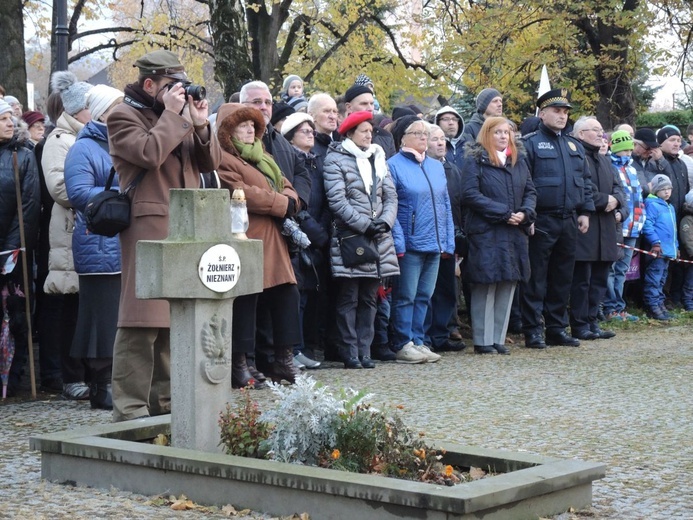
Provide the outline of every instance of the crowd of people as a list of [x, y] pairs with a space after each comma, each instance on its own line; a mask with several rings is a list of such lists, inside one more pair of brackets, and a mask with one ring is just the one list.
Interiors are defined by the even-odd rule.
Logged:
[[[169, 305], [163, 300], [138, 300], [135, 296], [135, 248], [138, 241], [164, 239], [168, 232], [168, 202], [170, 188], [243, 189], [248, 204], [248, 237], [264, 242], [263, 292], [236, 298], [233, 311], [232, 386], [260, 389], [270, 380], [294, 383], [299, 370], [319, 368], [324, 360], [341, 362], [346, 369], [374, 369], [378, 360], [412, 364], [439, 362], [442, 353], [464, 350], [460, 322], [469, 319], [475, 354], [509, 354], [506, 333], [523, 333], [525, 348], [578, 347], [580, 342], [612, 338], [616, 333], [602, 326], [612, 320], [638, 320], [627, 308], [624, 283], [634, 267], [634, 250], [639, 250], [643, 305], [650, 318], [668, 321], [671, 304], [693, 312], [693, 267], [679, 261], [693, 258], [693, 150], [674, 125], [655, 130], [622, 124], [607, 133], [595, 116], [570, 119], [570, 95], [564, 88], [545, 92], [537, 99], [537, 114], [517, 124], [503, 116], [503, 94], [494, 88], [483, 89], [476, 97], [476, 112], [465, 119], [452, 105], [422, 110], [413, 104], [396, 106], [389, 117], [381, 112], [373, 82], [362, 73], [341, 96], [308, 92], [299, 75], [288, 76], [276, 101], [265, 83], [252, 80], [212, 115], [207, 100], [188, 95], [186, 70], [174, 53], [160, 49], [137, 59], [138, 80], [123, 90], [80, 82], [70, 71], [56, 72], [45, 115], [23, 110], [16, 97], [0, 94], [0, 261], [22, 246], [34, 254], [33, 284], [25, 288], [20, 265], [2, 276], [3, 311], [10, 324], [16, 352], [10, 373], [9, 395], [16, 393], [26, 360], [27, 334], [38, 334], [41, 388], [69, 399], [89, 399], [93, 408], [113, 409], [114, 422], [170, 412]], [[108, 177], [131, 197], [131, 225], [114, 238], [89, 233], [84, 216], [87, 201], [105, 188]], [[21, 330], [15, 298], [33, 297], [35, 331]]]

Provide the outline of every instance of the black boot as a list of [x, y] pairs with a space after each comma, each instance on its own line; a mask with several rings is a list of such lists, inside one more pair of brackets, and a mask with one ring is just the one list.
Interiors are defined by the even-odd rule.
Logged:
[[97, 382], [90, 384], [90, 389], [89, 398], [92, 409], [97, 409], [112, 410], [113, 406], [111, 384], [110, 382]]
[[236, 354], [232, 354], [232, 388], [242, 388], [250, 386], [251, 388], [256, 389], [262, 388], [267, 385], [255, 379], [251, 373], [247, 364], [245, 353], [238, 353]]
[[275, 358], [271, 368], [270, 376], [275, 383], [280, 383], [282, 379], [287, 380], [290, 384], [294, 384], [299, 373], [295, 366], [293, 358], [293, 348], [280, 347], [275, 350]]
[[261, 383], [266, 382], [267, 378], [263, 373], [258, 370], [255, 364], [255, 358], [250, 356], [246, 355], [246, 364], [250, 373], [255, 380]]

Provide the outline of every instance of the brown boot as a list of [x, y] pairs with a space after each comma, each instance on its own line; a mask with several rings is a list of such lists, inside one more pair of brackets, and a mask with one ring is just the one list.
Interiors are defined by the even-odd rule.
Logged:
[[246, 354], [246, 362], [248, 370], [255, 380], [262, 383], [266, 381], [266, 376], [255, 367], [255, 361], [254, 357], [248, 357]]
[[275, 359], [272, 365], [270, 376], [275, 383], [280, 383], [282, 379], [287, 380], [290, 384], [294, 384], [299, 373], [294, 364], [293, 359], [293, 349], [280, 347], [275, 349]]
[[257, 389], [262, 388], [267, 385], [259, 381], [252, 376], [247, 365], [245, 353], [238, 353], [236, 354], [232, 354], [232, 388], [243, 388], [249, 386], [252, 388]]

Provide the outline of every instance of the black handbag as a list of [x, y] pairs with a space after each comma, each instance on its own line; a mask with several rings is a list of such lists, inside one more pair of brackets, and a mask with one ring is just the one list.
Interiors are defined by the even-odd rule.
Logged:
[[366, 263], [376, 262], [379, 258], [377, 247], [373, 240], [360, 233], [356, 233], [346, 230], [343, 235], [338, 238], [342, 260], [345, 267], [354, 267]]
[[128, 193], [139, 183], [146, 171], [142, 171], [137, 177], [124, 191], [120, 192], [111, 188], [116, 171], [112, 167], [103, 192], [97, 194], [90, 198], [85, 209], [84, 214], [87, 229], [92, 233], [112, 237], [129, 227], [130, 221], [131, 202]]
[[[344, 267], [354, 267], [366, 263], [376, 262], [380, 259], [377, 245], [373, 239], [347, 229], [343, 231], [338, 231], [338, 241]], [[377, 194], [377, 180], [373, 160], [371, 160], [371, 164], [373, 175], [373, 180], [370, 201], [374, 218]]]

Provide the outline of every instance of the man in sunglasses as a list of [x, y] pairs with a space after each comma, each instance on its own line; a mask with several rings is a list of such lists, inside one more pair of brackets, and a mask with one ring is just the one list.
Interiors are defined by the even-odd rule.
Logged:
[[201, 172], [215, 171], [221, 160], [221, 152], [216, 137], [209, 129], [207, 100], [187, 96], [184, 86], [189, 83], [184, 67], [173, 52], [158, 49], [143, 56], [133, 64], [140, 70], [137, 83], [126, 85], [124, 102], [114, 108], [107, 120], [110, 149], [114, 166], [119, 175], [119, 186], [123, 189], [139, 179], [135, 188], [131, 190], [131, 226], [120, 233], [122, 274], [122, 283], [117, 332], [114, 347], [112, 387], [113, 399], [113, 418], [115, 422], [162, 414], [170, 412], [170, 315], [168, 302], [163, 300], [138, 300], [135, 295], [135, 247], [138, 240], [162, 240], [168, 235], [169, 213], [169, 189], [174, 188], [199, 188]]

